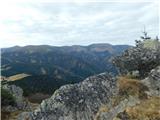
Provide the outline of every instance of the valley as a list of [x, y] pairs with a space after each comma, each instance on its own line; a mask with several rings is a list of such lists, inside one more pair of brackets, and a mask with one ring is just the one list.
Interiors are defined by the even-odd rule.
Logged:
[[49, 94], [51, 95], [57, 89], [61, 86], [66, 84], [70, 84], [77, 83], [83, 80], [87, 77], [93, 75], [108, 71], [113, 74], [117, 74], [117, 70], [112, 63], [112, 58], [117, 55], [118, 55], [131, 46], [125, 45], [121, 45], [99, 44], [93, 44], [88, 46], [77, 46], [79, 45], [71, 46], [66, 46], [60, 47], [43, 45], [39, 46], [29, 46], [21, 47], [17, 46], [9, 48], [2, 48], [2, 64], [1, 75], [7, 79], [9, 84], [14, 84], [21, 87], [24, 91], [24, 96], [28, 96], [35, 93]]

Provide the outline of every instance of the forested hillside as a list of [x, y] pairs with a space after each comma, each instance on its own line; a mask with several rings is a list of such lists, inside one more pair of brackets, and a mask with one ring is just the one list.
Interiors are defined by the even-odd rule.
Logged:
[[[32, 93], [40, 92], [50, 94], [61, 86], [65, 84], [76, 83], [84, 79], [89, 76], [94, 75], [106, 71], [112, 72], [113, 74], [117, 74], [117, 70], [112, 64], [111, 59], [112, 61], [113, 56], [117, 55], [121, 53], [125, 50], [131, 46], [125, 45], [118, 45], [114, 46], [109, 44], [94, 44], [87, 46], [79, 46], [77, 45], [73, 46], [69, 46], [59, 47], [43, 45], [37, 46], [29, 46], [21, 47], [17, 46], [9, 48], [2, 48], [2, 66], [1, 70], [2, 76], [5, 76], [8, 80], [10, 84], [15, 84], [23, 88], [25, 95]], [[17, 81], [16, 79], [17, 76]]]

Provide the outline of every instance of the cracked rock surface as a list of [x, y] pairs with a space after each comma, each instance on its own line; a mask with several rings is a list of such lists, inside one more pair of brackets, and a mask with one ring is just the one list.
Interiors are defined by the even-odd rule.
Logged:
[[[36, 120], [93, 120], [95, 115], [99, 108], [102, 104], [106, 104], [114, 94], [115, 94], [117, 90], [116, 83], [116, 78], [113, 77], [107, 73], [103, 73], [95, 76], [92, 76], [84, 80], [83, 82], [71, 85], [67, 85], [63, 86], [55, 92], [51, 98], [44, 100], [36, 110], [29, 115], [27, 119]], [[21, 115], [20, 119], [23, 120], [25, 115]]]

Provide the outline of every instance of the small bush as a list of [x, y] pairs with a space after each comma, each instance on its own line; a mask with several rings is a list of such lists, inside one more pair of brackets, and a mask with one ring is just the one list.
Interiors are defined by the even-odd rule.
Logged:
[[8, 91], [2, 88], [1, 89], [1, 105], [4, 106], [10, 105], [14, 106], [16, 103], [15, 104], [15, 99], [12, 94]]

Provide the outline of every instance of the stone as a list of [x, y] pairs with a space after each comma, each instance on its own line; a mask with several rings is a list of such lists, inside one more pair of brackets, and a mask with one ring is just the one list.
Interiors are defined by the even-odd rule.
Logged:
[[[44, 100], [40, 105], [30, 116], [30, 120], [93, 120], [100, 106], [109, 102], [111, 97], [112, 96], [116, 93], [117, 89], [116, 82], [116, 78], [111, 76], [107, 73], [103, 73], [98, 75], [92, 76], [84, 80], [83, 82], [75, 84], [62, 86], [61, 88], [55, 91], [55, 92], [51, 98]], [[20, 120], [25, 120], [23, 119], [22, 119]]]
[[148, 87], [150, 90], [150, 92], [148, 92], [149, 95], [160, 96], [160, 66], [155, 67], [157, 68], [151, 70], [151, 72], [150, 72], [148, 77], [146, 77], [143, 81], [142, 79], [142, 83], [144, 83], [147, 87], [148, 85]]
[[107, 112], [101, 112], [98, 117], [99, 119], [97, 120], [113, 120], [118, 114], [119, 113], [123, 112], [127, 107], [130, 107], [140, 103], [139, 99], [131, 96], [129, 98], [122, 101], [116, 106], [112, 108]]

